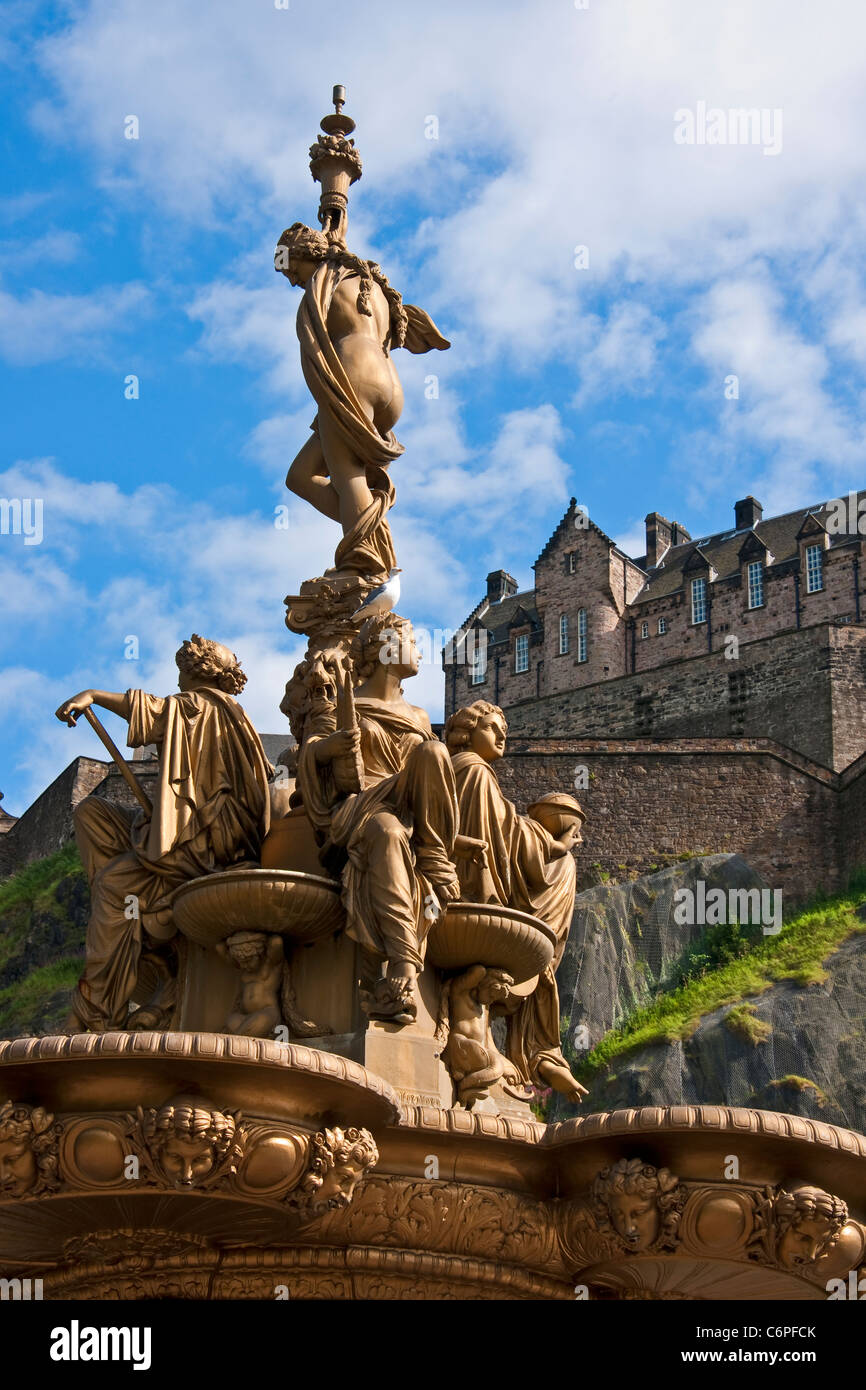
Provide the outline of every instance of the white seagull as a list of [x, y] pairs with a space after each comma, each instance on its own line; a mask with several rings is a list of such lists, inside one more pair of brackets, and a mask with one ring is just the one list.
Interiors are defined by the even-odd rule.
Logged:
[[387, 581], [370, 591], [362, 603], [351, 616], [352, 620], [360, 617], [365, 620], [371, 617], [385, 614], [393, 610], [400, 598], [401, 589], [399, 576], [402, 571], [398, 568], [392, 568]]

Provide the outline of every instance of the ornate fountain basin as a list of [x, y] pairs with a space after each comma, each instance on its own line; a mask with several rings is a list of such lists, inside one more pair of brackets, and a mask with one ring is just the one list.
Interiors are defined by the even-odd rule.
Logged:
[[340, 883], [325, 877], [294, 870], [239, 868], [218, 872], [186, 883], [175, 893], [172, 908], [177, 927], [189, 939], [204, 947], [209, 947], [240, 930], [277, 933], [297, 943], [311, 942], [343, 928], [344, 914], [340, 898]]
[[555, 933], [545, 922], [515, 909], [495, 904], [479, 904], [459, 901], [447, 904], [446, 910], [429, 931], [426, 959], [441, 969], [464, 969], [475, 964], [506, 970], [518, 985], [540, 974], [552, 960], [556, 941]]

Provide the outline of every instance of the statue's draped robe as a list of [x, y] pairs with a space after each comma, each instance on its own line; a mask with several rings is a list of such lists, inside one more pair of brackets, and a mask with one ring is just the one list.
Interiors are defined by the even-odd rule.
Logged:
[[84, 1025], [97, 1031], [125, 1025], [128, 1002], [135, 987], [141, 947], [141, 914], [156, 913], [168, 905], [173, 891], [185, 881], [246, 861], [257, 861], [270, 816], [268, 780], [272, 770], [255, 729], [234, 699], [220, 690], [207, 688], [160, 698], [138, 690], [129, 691], [129, 747], [157, 744], [161, 761], [151, 817], [89, 796], [75, 811], [76, 838], [91, 886], [91, 914], [87, 931], [85, 968], [71, 1006]]
[[[423, 944], [436, 912], [429, 873], [448, 869], [457, 830], [457, 804], [453, 770], [444, 745], [434, 737], [426, 712], [413, 706], [357, 697], [354, 704], [359, 721], [365, 790], [336, 801], [329, 809], [328, 847], [340, 847], [348, 858], [341, 875], [349, 935], [382, 960], [411, 962], [419, 969], [423, 963]], [[315, 736], [302, 746], [299, 763], [299, 778], [310, 817], [322, 824], [328, 799], [335, 796], [330, 769], [315, 765]]]
[[526, 1080], [546, 1085], [537, 1068], [545, 1059], [557, 1066], [567, 1066], [560, 1047], [559, 998], [554, 977], [569, 933], [576, 887], [576, 867], [574, 859], [541, 824], [519, 814], [513, 804], [504, 797], [492, 767], [471, 750], [456, 752], [453, 759], [457, 787], [461, 833], [488, 842], [487, 869], [461, 859], [458, 863], [462, 897], [467, 901], [500, 903], [540, 918], [555, 931], [557, 942], [552, 962], [538, 979], [537, 987], [508, 1018], [507, 1054]]
[[[335, 569], [352, 568], [371, 575], [388, 574], [396, 562], [387, 514], [395, 499], [395, 488], [386, 469], [405, 451], [392, 432], [383, 436], [366, 414], [327, 330], [327, 317], [335, 291], [343, 281], [354, 276], [361, 284], [356, 270], [324, 260], [309, 279], [298, 312], [296, 324], [304, 378], [319, 410], [311, 428], [317, 433], [319, 416], [326, 415], [363, 466], [373, 500], [351, 531], [345, 534], [335, 553]], [[409, 304], [403, 305], [407, 321], [403, 346], [415, 355], [450, 346], [424, 310]], [[390, 346], [390, 337], [383, 350]]]
[[[334, 293], [341, 282], [356, 272], [324, 261], [309, 279], [297, 315], [297, 333], [300, 344], [303, 375], [321, 415], [327, 414], [348, 446], [363, 463], [373, 500], [352, 530], [344, 536], [335, 554], [335, 568], [357, 568], [370, 574], [387, 573], [394, 567], [395, 557], [390, 528], [386, 518], [395, 496], [394, 486], [386, 469], [404, 451], [392, 432], [384, 437], [366, 415], [328, 333], [327, 316]], [[318, 428], [318, 415], [311, 426], [315, 432]]]

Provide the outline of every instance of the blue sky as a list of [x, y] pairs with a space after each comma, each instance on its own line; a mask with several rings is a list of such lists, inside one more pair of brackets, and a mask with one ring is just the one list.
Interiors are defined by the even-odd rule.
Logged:
[[[285, 225], [316, 219], [307, 152], [335, 82], [345, 83], [365, 173], [351, 193], [350, 246], [377, 259], [408, 301], [424, 305], [453, 344], [449, 353], [395, 357], [406, 391], [392, 520], [404, 582], [403, 612], [427, 628], [455, 627], [480, 596], [487, 570], [502, 565], [528, 586], [532, 563], [573, 494], [630, 553], [640, 553], [643, 515], [655, 508], [701, 535], [731, 523], [733, 499], [754, 491], [769, 514], [863, 486], [866, 307], [863, 246], [866, 13], [856, 0], [738, 0], [708, 7], [689, 0], [552, 0], [314, 5], [313, 0], [224, 0], [40, 5], [13, 1], [3, 8], [0, 233], [0, 497], [43, 499], [43, 542], [0, 534], [0, 784], [8, 811], [18, 814], [76, 753], [100, 754], [89, 729], [65, 730], [52, 717], [57, 703], [82, 687], [173, 689], [175, 647], [193, 629], [230, 642], [251, 677], [243, 701], [262, 732], [285, 727], [276, 706], [301, 646], [283, 627], [283, 597], [332, 561], [336, 528], [284, 492], [283, 476], [315, 413], [300, 376], [294, 327], [298, 293], [271, 270], [274, 244]], [[677, 144], [675, 112], [706, 107], [778, 111], [780, 143]], [[440, 713], [443, 676], [433, 664], [416, 680], [413, 699]], [[291, 529], [274, 529], [274, 507], [290, 502]], [[139, 400], [123, 399], [127, 375], [139, 376]], [[139, 638], [139, 660], [124, 659], [127, 636]], [[123, 137], [127, 116], [138, 117], [139, 139]], [[725, 399], [728, 375], [739, 377], [739, 399]], [[437, 398], [424, 393], [428, 373], [439, 376]]]

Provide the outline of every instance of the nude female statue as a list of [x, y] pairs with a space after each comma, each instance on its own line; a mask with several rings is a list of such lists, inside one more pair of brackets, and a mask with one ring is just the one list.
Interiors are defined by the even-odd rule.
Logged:
[[394, 554], [386, 514], [394, 500], [394, 488], [386, 469], [404, 451], [392, 432], [403, 408], [403, 392], [390, 352], [398, 346], [417, 354], [450, 347], [424, 310], [404, 303], [376, 265], [350, 254], [343, 245], [298, 222], [281, 234], [274, 267], [305, 292], [297, 317], [303, 375], [318, 407], [312, 434], [288, 469], [287, 487], [343, 527], [344, 536], [335, 558], [335, 566], [372, 575], [387, 573], [394, 567]]

